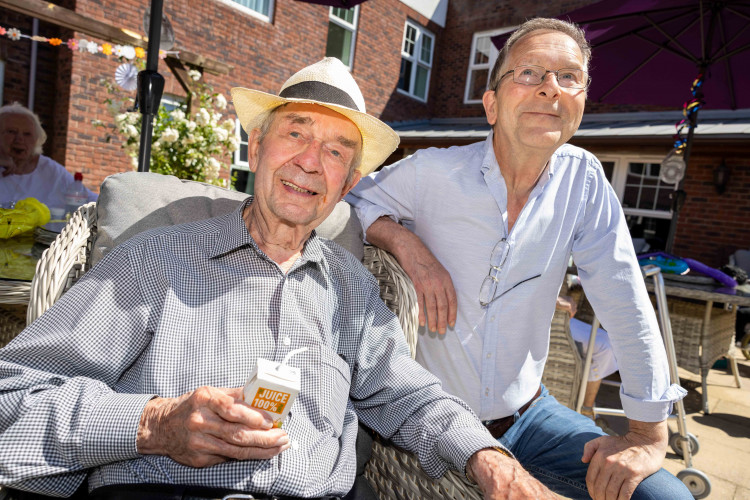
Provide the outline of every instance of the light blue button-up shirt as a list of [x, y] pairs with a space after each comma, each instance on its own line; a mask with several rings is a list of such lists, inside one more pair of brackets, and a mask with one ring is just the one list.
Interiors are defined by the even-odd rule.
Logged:
[[[622, 379], [621, 400], [628, 418], [644, 421], [663, 421], [686, 391], [670, 383], [667, 358], [651, 303], [637, 262], [621, 206], [596, 157], [585, 150], [566, 144], [554, 153], [510, 232], [508, 228], [507, 191], [492, 146], [492, 133], [486, 141], [462, 147], [425, 149], [362, 180], [346, 198], [356, 209], [365, 231], [377, 218], [387, 214], [417, 234], [451, 274], [458, 300], [457, 325], [442, 336], [420, 328], [417, 360], [442, 379], [445, 390], [464, 399], [484, 421], [511, 415], [532, 397], [539, 386], [548, 353], [550, 327], [556, 301], [572, 252], [585, 291], [604, 328], [609, 332]], [[496, 299], [486, 307], [479, 305], [479, 289], [490, 268], [490, 256], [495, 244], [506, 236], [511, 248], [498, 277]]]

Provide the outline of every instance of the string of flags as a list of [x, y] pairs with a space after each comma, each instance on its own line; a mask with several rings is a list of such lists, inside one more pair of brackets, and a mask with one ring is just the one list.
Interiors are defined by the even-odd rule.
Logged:
[[[19, 41], [22, 39], [29, 39], [36, 42], [45, 43], [58, 47], [66, 47], [72, 51], [77, 51], [82, 53], [101, 54], [127, 60], [142, 59], [146, 58], [146, 50], [141, 47], [135, 47], [131, 45], [125, 45], [105, 43], [100, 44], [91, 40], [70, 38], [66, 41], [55, 37], [50, 38], [37, 35], [31, 36], [14, 27], [6, 27], [0, 26], [0, 36], [4, 36], [13, 41]], [[169, 55], [178, 55], [180, 51], [166, 51], [160, 50], [159, 55], [160, 59], [164, 59]]]

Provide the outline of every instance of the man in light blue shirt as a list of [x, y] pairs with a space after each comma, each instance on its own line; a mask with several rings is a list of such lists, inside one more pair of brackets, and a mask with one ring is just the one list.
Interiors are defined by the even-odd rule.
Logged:
[[[667, 415], [686, 391], [670, 383], [665, 352], [619, 203], [597, 159], [586, 151], [566, 144], [580, 125], [586, 98], [590, 49], [582, 31], [570, 23], [549, 19], [534, 19], [521, 26], [501, 51], [482, 101], [492, 130], [485, 142], [462, 147], [424, 150], [361, 181], [346, 199], [356, 207], [369, 241], [392, 252], [414, 281], [420, 301], [420, 322], [430, 328], [422, 331], [416, 359], [442, 379], [445, 390], [465, 399], [492, 432], [535, 477], [555, 491], [570, 498], [692, 498], [680, 481], [661, 468], [667, 445]], [[610, 336], [622, 376], [621, 400], [631, 426], [624, 437], [608, 437], [588, 419], [557, 403], [540, 384], [548, 350], [551, 317], [571, 252], [589, 299]], [[508, 470], [518, 465], [508, 458]]]

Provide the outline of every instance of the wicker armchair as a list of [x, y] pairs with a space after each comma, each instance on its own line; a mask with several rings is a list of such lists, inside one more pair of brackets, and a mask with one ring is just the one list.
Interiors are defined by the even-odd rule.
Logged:
[[556, 309], [551, 323], [549, 352], [542, 379], [542, 382], [557, 400], [571, 409], [575, 410], [582, 378], [583, 361], [578, 349], [571, 335], [570, 328], [570, 314]]
[[96, 203], [92, 202], [82, 206], [75, 212], [68, 223], [38, 261], [35, 274], [31, 286], [31, 295], [27, 312], [27, 323], [29, 324], [41, 315], [59, 299], [62, 294], [72, 287], [89, 268], [88, 262], [93, 242], [96, 235]]

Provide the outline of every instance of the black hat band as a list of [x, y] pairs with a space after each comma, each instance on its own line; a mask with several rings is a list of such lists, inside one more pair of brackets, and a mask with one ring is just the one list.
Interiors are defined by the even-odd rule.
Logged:
[[306, 99], [333, 104], [349, 108], [356, 111], [360, 111], [351, 96], [342, 90], [334, 86], [318, 81], [305, 81], [290, 86], [282, 90], [278, 96], [286, 98]]

